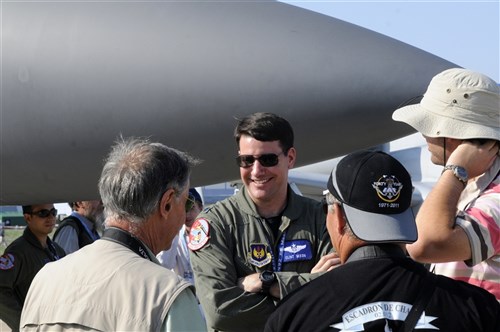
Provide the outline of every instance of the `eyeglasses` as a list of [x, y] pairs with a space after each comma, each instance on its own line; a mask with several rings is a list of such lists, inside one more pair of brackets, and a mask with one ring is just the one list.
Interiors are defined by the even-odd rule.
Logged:
[[57, 209], [53, 208], [49, 210], [48, 209], [44, 209], [34, 212], [34, 211], [29, 214], [34, 215], [35, 215], [41, 218], [46, 218], [50, 216], [48, 215], [57, 216]]
[[193, 195], [191, 194], [189, 194], [186, 201], [185, 205], [185, 209], [186, 213], [190, 211], [194, 206], [195, 202], [195, 199]]
[[322, 207], [325, 214], [329, 214], [328, 213], [329, 206], [334, 206], [332, 205], [337, 204], [341, 207], [343, 203], [339, 200], [333, 196], [331, 196], [331, 200], [332, 200], [330, 203], [328, 202], [326, 197], [324, 196], [321, 200]]
[[322, 206], [323, 210], [323, 211], [325, 215], [328, 214], [328, 204], [325, 197], [323, 197], [321, 201]]
[[253, 166], [253, 165], [257, 159], [262, 167], [271, 167], [276, 166], [279, 162], [279, 157], [283, 152], [279, 153], [281, 154], [263, 154], [259, 156], [247, 155], [241, 155], [236, 158], [236, 161], [239, 167], [246, 168]]

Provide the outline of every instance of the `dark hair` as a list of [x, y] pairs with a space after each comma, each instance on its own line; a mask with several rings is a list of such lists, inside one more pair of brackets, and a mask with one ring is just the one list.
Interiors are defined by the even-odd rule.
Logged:
[[113, 147], [103, 168], [99, 182], [99, 190], [107, 216], [132, 222], [139, 223], [148, 218], [156, 209], [164, 192], [172, 188], [178, 194], [187, 186], [191, 167], [198, 163], [199, 161], [185, 153], [169, 147], [160, 143], [154, 143], [146, 139], [136, 138], [120, 139]]
[[32, 205], [23, 205], [22, 208], [23, 214], [31, 214], [32, 210]]
[[194, 201], [201, 204], [202, 207], [203, 205], [203, 201], [200, 195], [196, 189], [194, 188], [190, 188], [189, 191], [189, 195], [193, 197]]
[[293, 130], [289, 122], [283, 118], [275, 114], [269, 113], [254, 113], [242, 119], [241, 119], [235, 129], [234, 134], [238, 147], [242, 135], [247, 135], [257, 140], [266, 142], [271, 141], [279, 141], [281, 147], [286, 156], [290, 148], [294, 146], [294, 135]]

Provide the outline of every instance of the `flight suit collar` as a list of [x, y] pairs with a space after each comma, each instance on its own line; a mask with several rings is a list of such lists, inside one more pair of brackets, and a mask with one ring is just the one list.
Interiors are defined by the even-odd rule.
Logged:
[[[288, 184], [287, 191], [287, 203], [285, 208], [282, 214], [282, 223], [280, 227], [280, 230], [286, 229], [291, 221], [299, 218], [302, 210], [301, 205], [297, 201], [298, 196], [293, 191]], [[243, 203], [241, 207], [244, 212], [257, 218], [262, 218], [257, 211], [257, 207], [249, 195], [245, 186], [237, 193], [243, 197], [242, 203]]]
[[[32, 232], [29, 227], [26, 227], [23, 233], [23, 235], [27, 241], [28, 242], [34, 246], [43, 250], [44, 249], [39, 241], [36, 237]], [[47, 236], [47, 241], [51, 241], [48, 238]]]

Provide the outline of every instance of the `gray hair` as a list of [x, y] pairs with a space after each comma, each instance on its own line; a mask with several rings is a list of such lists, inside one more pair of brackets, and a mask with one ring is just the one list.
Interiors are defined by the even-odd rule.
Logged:
[[191, 167], [199, 163], [198, 160], [185, 153], [159, 143], [150, 142], [147, 138], [124, 138], [120, 137], [112, 148], [105, 162], [98, 185], [100, 194], [105, 210], [106, 217], [140, 223], [154, 213], [164, 193], [171, 188], [175, 190], [177, 197], [188, 184]]
[[[342, 207], [342, 203], [334, 196], [329, 192], [325, 195], [325, 200], [329, 210], [332, 212], [334, 211], [334, 206], [336, 203], [338, 207]], [[346, 222], [343, 230], [344, 230], [345, 234], [350, 237], [355, 239], [359, 239], [353, 232], [349, 225], [349, 223], [343, 211], [341, 210], [338, 212], [342, 213], [343, 218], [347, 221]]]

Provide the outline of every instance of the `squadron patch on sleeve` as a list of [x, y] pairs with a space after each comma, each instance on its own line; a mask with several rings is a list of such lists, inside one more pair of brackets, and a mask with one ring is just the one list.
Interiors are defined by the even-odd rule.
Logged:
[[272, 256], [270, 252], [268, 251], [268, 247], [264, 244], [251, 244], [250, 249], [250, 251], [247, 256], [248, 261], [253, 265], [260, 268], [268, 264], [272, 261]]
[[14, 267], [14, 262], [15, 260], [13, 255], [11, 254], [5, 254], [2, 256], [0, 256], [0, 270], [8, 270]]
[[205, 219], [201, 218], [196, 220], [190, 230], [188, 247], [193, 251], [195, 251], [201, 248], [208, 242], [209, 238], [209, 222]]

